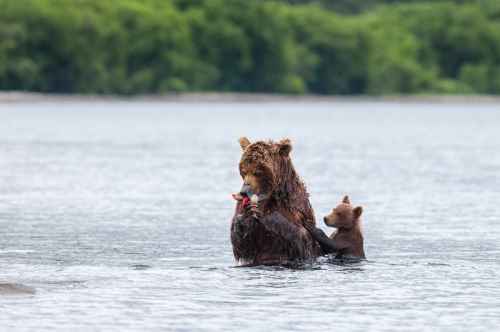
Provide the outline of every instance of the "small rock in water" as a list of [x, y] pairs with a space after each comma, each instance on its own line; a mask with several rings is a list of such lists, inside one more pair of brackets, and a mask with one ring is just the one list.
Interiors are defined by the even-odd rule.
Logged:
[[0, 283], [0, 295], [8, 295], [29, 294], [35, 294], [36, 292], [34, 288], [20, 284], [10, 283]]

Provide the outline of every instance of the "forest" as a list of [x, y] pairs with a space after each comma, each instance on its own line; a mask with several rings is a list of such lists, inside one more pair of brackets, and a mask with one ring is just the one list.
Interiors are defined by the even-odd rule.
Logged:
[[0, 0], [0, 91], [32, 91], [49, 93], [108, 94], [157, 94], [183, 92], [247, 92], [297, 94], [357, 95], [442, 94], [500, 94], [500, 0], [457, 1], [375, 0], [169, 0], [121, 0], [113, 1], [91, 0]]

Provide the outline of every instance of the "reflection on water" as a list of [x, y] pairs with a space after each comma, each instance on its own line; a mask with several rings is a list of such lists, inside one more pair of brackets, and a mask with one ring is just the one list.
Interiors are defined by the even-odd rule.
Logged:
[[[346, 330], [494, 330], [500, 323], [500, 222], [500, 184], [497, 179], [500, 168], [500, 107], [493, 104], [415, 104], [347, 102], [217, 103], [67, 102], [59, 103], [0, 104], [0, 324], [4, 329], [69, 330], [132, 330], [159, 329], [184, 331], [203, 330], [275, 330], [307, 331], [328, 328]], [[240, 154], [237, 138], [244, 135], [254, 138], [292, 137], [294, 163], [308, 186], [318, 221], [346, 194], [365, 208], [364, 226], [367, 261], [347, 264], [326, 257], [293, 269], [281, 267], [235, 267], [229, 240], [229, 222], [234, 208], [230, 193], [240, 186], [237, 164]]]

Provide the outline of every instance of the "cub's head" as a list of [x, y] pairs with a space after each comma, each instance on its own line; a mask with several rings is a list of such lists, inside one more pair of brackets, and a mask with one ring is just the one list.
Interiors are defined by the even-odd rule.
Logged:
[[292, 149], [291, 143], [289, 139], [284, 139], [278, 142], [268, 141], [259, 141], [251, 143], [247, 137], [239, 138], [239, 142], [243, 152], [239, 165], [240, 174], [244, 182], [244, 187], [249, 188], [252, 194], [256, 195], [260, 198], [269, 197], [275, 192], [280, 185], [280, 181], [287, 178], [288, 174], [281, 174], [285, 172], [293, 172], [289, 155]]
[[327, 226], [334, 227], [340, 229], [351, 229], [357, 225], [363, 210], [361, 206], [353, 208], [351, 204], [348, 196], [345, 196], [340, 204], [335, 207], [330, 214], [324, 217], [324, 221]]

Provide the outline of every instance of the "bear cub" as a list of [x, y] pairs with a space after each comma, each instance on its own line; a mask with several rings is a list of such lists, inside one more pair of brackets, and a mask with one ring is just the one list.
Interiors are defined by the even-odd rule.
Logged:
[[358, 206], [353, 208], [348, 196], [345, 196], [340, 204], [335, 207], [330, 214], [324, 217], [324, 221], [326, 225], [338, 229], [328, 237], [321, 229], [317, 228], [309, 229], [315, 240], [319, 243], [324, 254], [336, 253], [335, 259], [365, 259], [363, 236], [361, 226], [361, 215], [363, 211], [362, 207]]

